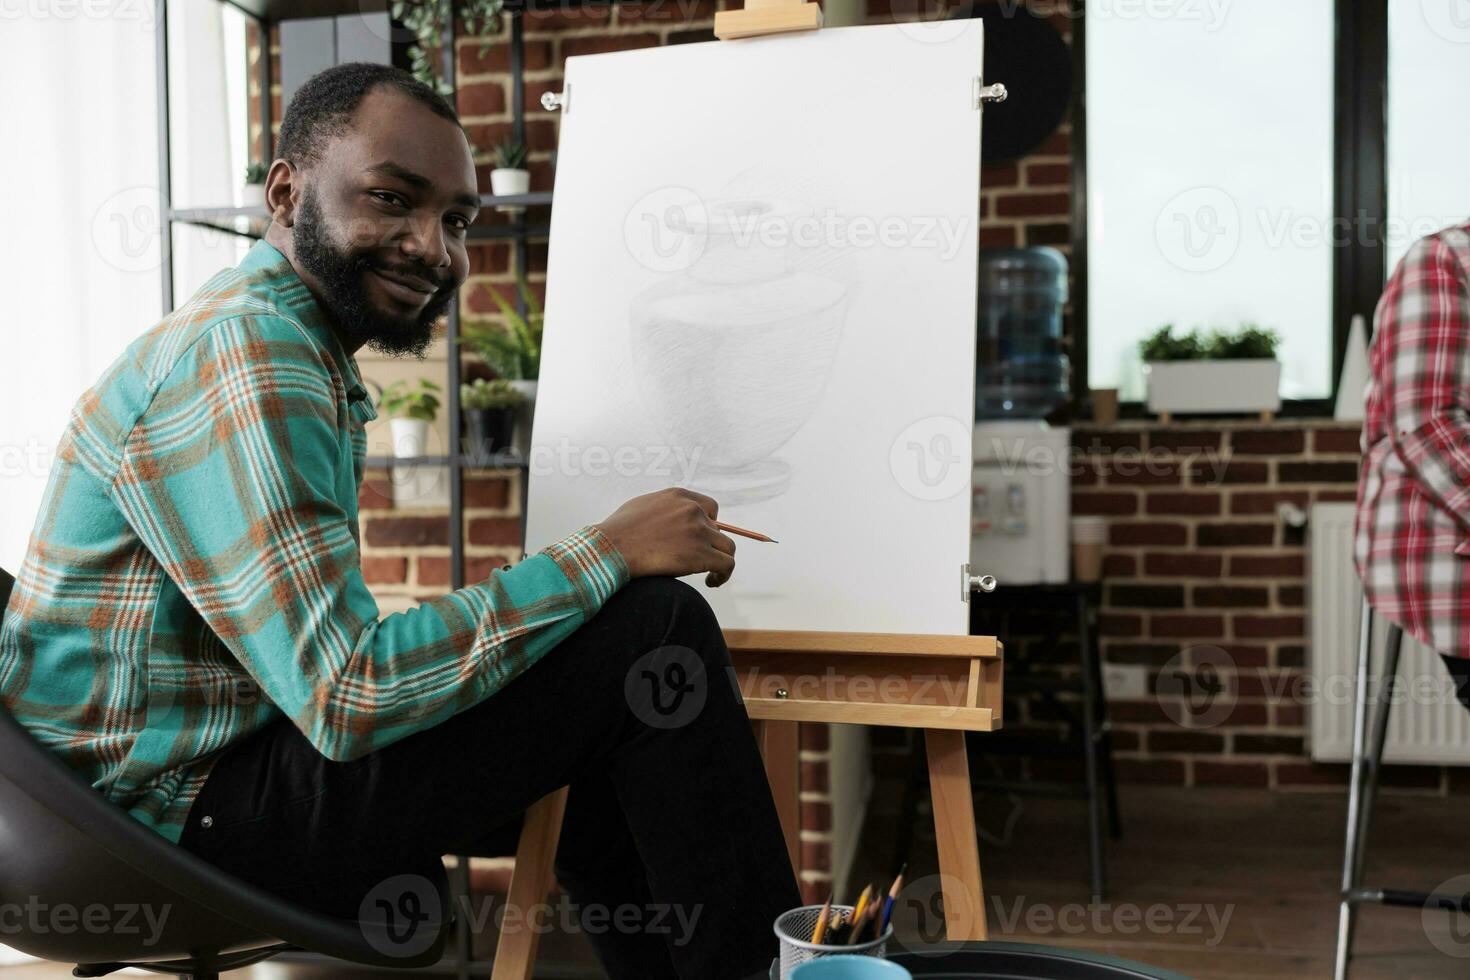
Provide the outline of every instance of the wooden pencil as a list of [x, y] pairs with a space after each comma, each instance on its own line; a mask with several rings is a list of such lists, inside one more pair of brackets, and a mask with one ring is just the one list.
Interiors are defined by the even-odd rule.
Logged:
[[762, 533], [746, 529], [716, 520], [714, 522], [715, 526], [730, 533], [753, 539], [759, 541], [771, 543], [779, 543], [778, 541]]
[[841, 945], [844, 932], [848, 924], [846, 916], [839, 908], [832, 912], [830, 924], [824, 936], [823, 942], [829, 945]]
[[850, 945], [854, 942], [862, 927], [863, 918], [871, 900], [872, 887], [869, 885], [864, 887], [851, 918], [852, 929], [846, 938], [846, 943]]
[[829, 897], [824, 904], [816, 922], [814, 928], [810, 941], [813, 943], [821, 943], [827, 927], [827, 921], [831, 910], [832, 894], [829, 893]]
[[882, 935], [883, 931], [888, 927], [893, 907], [896, 902], [896, 897], [901, 889], [906, 869], [906, 861], [902, 866], [891, 886], [886, 900], [883, 907], [881, 920], [878, 929], [878, 935]]
[[875, 897], [869, 904], [862, 919], [857, 925], [852, 935], [849, 939], [849, 944], [857, 944], [866, 932], [870, 922], [877, 923], [882, 902], [875, 892]]

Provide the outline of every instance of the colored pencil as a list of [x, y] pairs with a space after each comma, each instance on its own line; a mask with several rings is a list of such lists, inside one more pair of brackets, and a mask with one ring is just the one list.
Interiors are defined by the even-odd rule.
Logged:
[[840, 914], [837, 926], [828, 932], [828, 944], [838, 946], [847, 945], [853, 924], [852, 914], [849, 912]]
[[881, 920], [877, 934], [881, 935], [888, 927], [893, 907], [896, 902], [897, 895], [901, 889], [906, 868], [906, 862], [900, 870], [891, 886], [883, 908]]
[[829, 945], [842, 945], [842, 937], [849, 923], [845, 914], [839, 909], [832, 912], [832, 920], [825, 934], [824, 942]]
[[723, 522], [716, 520], [714, 522], [715, 526], [730, 533], [753, 539], [759, 541], [771, 543], [779, 543], [778, 541], [762, 533], [742, 528]]
[[863, 925], [864, 917], [870, 903], [872, 890], [871, 885], [864, 887], [852, 916], [853, 928], [846, 938], [846, 944], [852, 944], [855, 940]]
[[816, 922], [814, 928], [810, 941], [813, 943], [821, 943], [826, 930], [828, 917], [831, 910], [832, 896], [830, 893], [829, 897], [824, 904]]

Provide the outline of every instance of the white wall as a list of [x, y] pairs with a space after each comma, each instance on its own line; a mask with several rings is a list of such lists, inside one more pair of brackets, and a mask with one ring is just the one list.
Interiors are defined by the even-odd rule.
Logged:
[[[0, 157], [0, 181], [10, 190], [0, 247], [0, 470], [0, 567], [17, 571], [25, 553], [57, 443], [74, 403], [132, 340], [158, 321], [165, 309], [162, 295], [153, 6], [148, 3], [15, 5], [0, 12], [0, 133], [20, 135]], [[244, 27], [239, 13], [204, 0], [170, 8], [174, 192], [191, 205], [235, 204], [245, 159]], [[176, 298], [181, 301], [209, 276], [240, 261], [250, 241], [220, 233], [185, 230], [176, 237]]]
[[23, 556], [49, 470], [51, 457], [72, 404], [137, 333], [160, 315], [153, 27], [148, 4], [120, 4], [114, 17], [88, 17], [96, 5], [27, 5], [21, 17], [0, 23], [0, 129], [7, 134], [7, 152], [0, 154], [0, 185], [10, 189], [0, 242], [0, 343], [0, 565], [14, 572]]

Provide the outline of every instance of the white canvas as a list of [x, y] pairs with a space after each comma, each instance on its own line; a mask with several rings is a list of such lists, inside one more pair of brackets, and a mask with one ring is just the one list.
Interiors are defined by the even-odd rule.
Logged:
[[532, 553], [581, 525], [601, 520], [630, 496], [669, 486], [688, 486], [717, 498], [722, 521], [768, 533], [779, 545], [737, 538], [736, 572], [717, 590], [692, 575], [726, 627], [967, 634], [969, 606], [961, 600], [960, 568], [968, 559], [981, 113], [972, 102], [983, 50], [980, 20], [927, 25], [882, 25], [568, 58], [550, 241], [544, 347], [530, 467], [527, 547]]

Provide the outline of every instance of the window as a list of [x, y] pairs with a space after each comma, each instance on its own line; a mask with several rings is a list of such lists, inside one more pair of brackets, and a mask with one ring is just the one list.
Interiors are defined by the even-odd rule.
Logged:
[[1390, 272], [1415, 240], [1449, 225], [1462, 223], [1470, 212], [1470, 181], [1466, 174], [1466, 161], [1470, 159], [1470, 127], [1464, 124], [1463, 95], [1470, 90], [1470, 5], [1457, 0], [1421, 3], [1390, 2], [1388, 12], [1387, 160], [1388, 220], [1385, 237], [1386, 272]]
[[1225, 5], [1164, 1], [1085, 5], [1088, 383], [1096, 388], [1118, 388], [1124, 401], [1143, 398], [1143, 381], [1136, 343], [1162, 325], [1236, 328], [1247, 321], [1274, 328], [1283, 336], [1283, 397], [1299, 399], [1325, 398], [1332, 392], [1333, 282], [1333, 207], [1335, 11], [1332, 0], [1241, 0]]
[[[255, 148], [247, 118], [249, 104], [246, 16], [231, 4], [209, 0], [190, 0], [170, 5], [168, 16], [170, 168], [172, 204], [175, 208], [232, 207], [243, 203], [241, 197], [245, 171]], [[220, 270], [237, 265], [252, 243], [246, 238], [204, 226], [177, 224], [173, 228], [172, 248], [175, 303], [181, 303]]]

